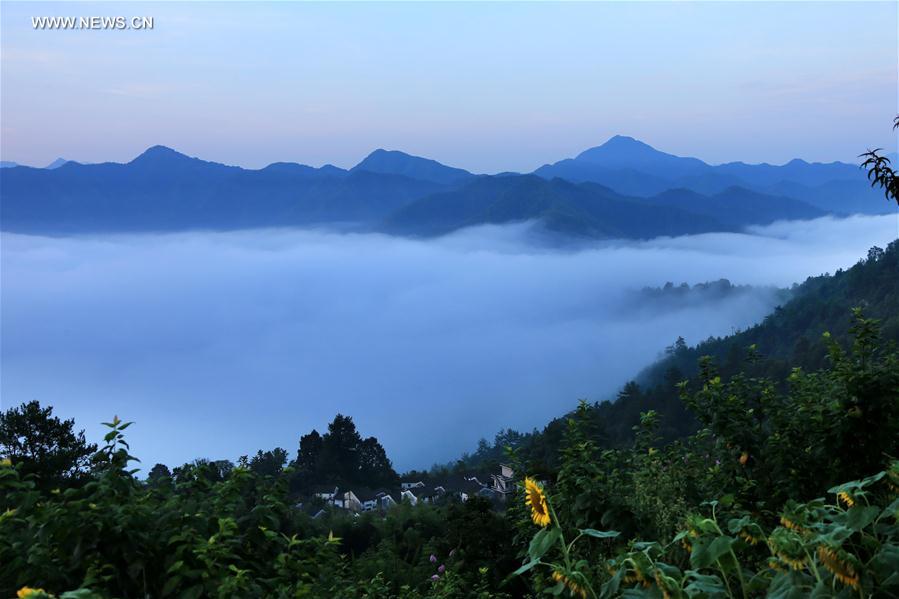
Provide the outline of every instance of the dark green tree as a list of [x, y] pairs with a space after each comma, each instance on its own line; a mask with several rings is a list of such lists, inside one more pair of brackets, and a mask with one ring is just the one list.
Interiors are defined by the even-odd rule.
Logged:
[[164, 480], [172, 478], [172, 474], [167, 466], [158, 462], [151, 469], [148, 474], [147, 479], [148, 484], [154, 486], [162, 483]]
[[360, 483], [370, 487], [380, 487], [393, 485], [399, 480], [383, 447], [375, 437], [369, 437], [363, 441], [360, 447], [360, 471], [358, 479]]
[[24, 476], [31, 474], [36, 475], [38, 486], [42, 488], [55, 488], [76, 483], [86, 475], [93, 455], [97, 450], [97, 445], [86, 443], [83, 430], [75, 433], [73, 419], [62, 420], [52, 415], [52, 407], [42, 408], [38, 401], [30, 401], [0, 414], [0, 457], [7, 458], [20, 468], [20, 473]]
[[351, 417], [337, 414], [328, 427], [328, 431], [323, 438], [321, 453], [317, 469], [320, 477], [329, 482], [342, 482], [349, 483], [354, 481], [359, 470], [359, 450], [362, 440]]
[[261, 449], [257, 453], [249, 462], [249, 469], [255, 473], [264, 476], [277, 476], [282, 473], [288, 459], [288, 452], [281, 447], [277, 447], [272, 450], [263, 452]]
[[315, 472], [319, 460], [321, 455], [323, 439], [317, 430], [313, 429], [310, 433], [301, 437], [299, 445], [298, 453], [295, 464], [298, 471], [305, 472]]
[[[899, 177], [896, 172], [892, 167], [890, 159], [880, 154], [882, 149], [878, 148], [859, 155], [865, 159], [861, 166], [868, 171], [868, 177], [872, 187], [881, 187], [887, 200], [894, 200], [899, 206]], [[894, 120], [893, 130], [899, 128], [899, 115]]]

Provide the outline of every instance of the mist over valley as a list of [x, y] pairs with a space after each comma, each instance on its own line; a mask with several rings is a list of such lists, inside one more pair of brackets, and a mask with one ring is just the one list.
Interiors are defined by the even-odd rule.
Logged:
[[[691, 344], [753, 325], [784, 300], [784, 289], [811, 276], [853, 265], [871, 246], [894, 238], [896, 222], [892, 216], [855, 216], [779, 223], [739, 233], [715, 233], [651, 239], [560, 242], [535, 223], [467, 228], [436, 239], [422, 240], [320, 229], [261, 229], [226, 232], [41, 236], [2, 233], [3, 403], [39, 399], [74, 417], [93, 435], [113, 413], [138, 423], [129, 431], [133, 449], [148, 462], [180, 463], [194, 458], [199, 438], [208, 458], [233, 458], [261, 447], [295, 448], [297, 431], [322, 428], [337, 411], [351, 414], [362, 429], [375, 432], [400, 470], [451, 460], [503, 427], [530, 430], [574, 407], [578, 399], [607, 400], [681, 335]], [[680, 284], [707, 283], [711, 286], [678, 291]], [[727, 278], [736, 288], [713, 283]]]

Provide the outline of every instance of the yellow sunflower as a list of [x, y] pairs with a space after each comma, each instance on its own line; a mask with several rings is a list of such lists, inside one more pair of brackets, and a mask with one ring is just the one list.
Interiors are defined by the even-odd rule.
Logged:
[[822, 563], [834, 576], [838, 580], [845, 585], [850, 586], [857, 589], [859, 585], [859, 576], [851, 562], [842, 555], [843, 552], [824, 545], [819, 545], [817, 551], [819, 559]]
[[570, 592], [574, 596], [578, 596], [583, 599], [587, 599], [587, 592], [585, 588], [560, 571], [557, 570], [552, 573], [552, 580], [558, 583], [561, 582]]
[[750, 531], [743, 529], [745, 530], [740, 531], [739, 536], [750, 545], [754, 546], [759, 542], [759, 538], [755, 537]]
[[549, 525], [551, 521], [547, 500], [543, 490], [537, 482], [528, 477], [525, 480], [525, 503], [530, 507], [532, 518], [534, 523], [540, 526], [545, 527]]
[[18, 599], [26, 599], [34, 595], [43, 594], [46, 592], [40, 588], [33, 588], [25, 586], [18, 590], [17, 595]]
[[855, 504], [854, 498], [848, 493], [844, 491], [842, 491], [837, 494], [838, 499], [847, 505], [847, 507], [853, 507]]

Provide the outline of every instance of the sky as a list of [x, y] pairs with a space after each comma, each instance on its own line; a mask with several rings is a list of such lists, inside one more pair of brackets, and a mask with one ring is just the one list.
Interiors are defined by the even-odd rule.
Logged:
[[[868, 146], [896, 147], [890, 124], [897, 111], [897, 2], [753, 3], [328, 3], [1, 3], [0, 12], [0, 158], [41, 167], [59, 156], [84, 162], [127, 161], [156, 143], [213, 161], [258, 168], [275, 161], [352, 166], [375, 148], [399, 149], [477, 172], [524, 171], [573, 155], [618, 133], [635, 137], [663, 150], [716, 163], [736, 160], [781, 163], [796, 157], [817, 161], [852, 160]], [[31, 16], [153, 16], [154, 29], [138, 31], [56, 31], [32, 29]]]
[[[321, 230], [275, 230], [157, 235], [112, 235], [51, 238], [2, 233], [0, 263], [3, 274], [0, 409], [35, 399], [86, 429], [89, 440], [102, 437], [101, 423], [117, 415], [136, 424], [127, 430], [132, 450], [147, 468], [160, 461], [173, 467], [195, 458], [231, 459], [280, 445], [294, 455], [300, 436], [315, 428], [321, 432], [338, 411], [352, 416], [363, 435], [378, 437], [398, 469], [423, 468], [455, 459], [504, 427], [528, 431], [575, 408], [578, 399], [607, 400], [681, 335], [692, 345], [712, 335], [725, 335], [761, 320], [776, 304], [768, 285], [788, 286], [812, 276], [853, 265], [874, 244], [883, 247], [896, 237], [896, 215], [779, 223], [740, 234], [720, 233], [641, 241], [611, 241], [567, 248], [536, 243], [525, 225], [469, 229], [428, 242], [370, 234], [339, 234]], [[640, 301], [642, 287], [720, 280], [762, 287], [716, 301], [700, 298], [682, 303]]]

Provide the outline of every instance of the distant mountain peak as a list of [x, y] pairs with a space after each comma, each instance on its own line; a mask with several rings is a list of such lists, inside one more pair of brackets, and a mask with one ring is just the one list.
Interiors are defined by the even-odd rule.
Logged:
[[596, 160], [604, 162], [613, 157], [629, 160], [634, 158], [659, 157], [666, 157], [673, 156], [658, 150], [646, 143], [630, 136], [620, 135], [615, 135], [602, 144], [588, 149], [580, 153], [575, 160]]
[[444, 184], [452, 183], [469, 178], [473, 175], [465, 170], [447, 166], [431, 159], [415, 156], [401, 151], [378, 148], [372, 152], [358, 164], [350, 170], [354, 172], [365, 171], [376, 173], [402, 175], [410, 178]]
[[52, 170], [60, 167], [70, 161], [63, 158], [59, 157], [45, 167], [44, 168], [48, 170]]
[[400, 157], [415, 158], [420, 158], [404, 152], [397, 150], [388, 150], [384, 148], [377, 148], [371, 152], [366, 158], [378, 157], [384, 155], [391, 155]]
[[617, 147], [629, 146], [645, 148], [654, 150], [654, 148], [648, 144], [630, 136], [621, 135], [619, 134], [610, 138], [603, 144], [599, 147], [612, 147], [619, 146]]
[[603, 144], [586, 150], [575, 157], [575, 162], [586, 163], [614, 170], [631, 169], [650, 173], [663, 178], [675, 179], [680, 177], [695, 175], [708, 168], [707, 164], [695, 158], [681, 157], [660, 151], [646, 143], [629, 136], [615, 135]]
[[169, 163], [177, 161], [194, 160], [189, 157], [171, 148], [161, 145], [155, 145], [150, 147], [131, 161], [131, 164], [148, 163]]

